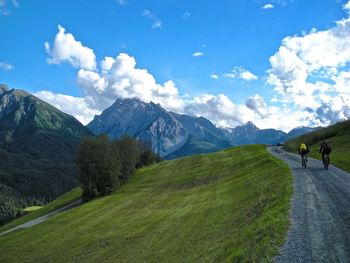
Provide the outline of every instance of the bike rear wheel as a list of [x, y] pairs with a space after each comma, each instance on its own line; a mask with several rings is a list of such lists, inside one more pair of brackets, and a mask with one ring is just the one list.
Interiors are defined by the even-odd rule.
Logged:
[[328, 170], [329, 162], [329, 155], [324, 155], [324, 167], [327, 171]]
[[306, 157], [304, 156], [302, 156], [302, 166], [306, 169], [307, 164], [306, 161]]

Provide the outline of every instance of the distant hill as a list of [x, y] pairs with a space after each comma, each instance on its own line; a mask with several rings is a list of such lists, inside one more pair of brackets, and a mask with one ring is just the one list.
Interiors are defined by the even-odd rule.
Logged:
[[130, 99], [117, 99], [113, 105], [103, 111], [101, 115], [95, 117], [87, 126], [94, 134], [106, 133], [112, 138], [117, 138], [125, 134], [127, 134], [137, 139], [151, 142], [153, 150], [162, 157], [169, 158], [175, 158], [198, 153], [206, 153], [222, 149], [230, 146], [230, 145], [223, 132], [217, 128], [208, 120], [201, 117], [195, 117], [173, 113], [166, 110], [159, 105], [152, 102], [146, 103], [136, 98]]
[[232, 145], [257, 144], [273, 144], [282, 143], [287, 140], [306, 133], [319, 129], [320, 127], [315, 128], [305, 127], [299, 127], [292, 130], [288, 133], [279, 130], [273, 129], [260, 129], [255, 126], [252, 122], [248, 122], [246, 125], [240, 126], [230, 129], [223, 129], [224, 133], [229, 140]]
[[[46, 222], [25, 230], [21, 230], [0, 237], [0, 254], [2, 263], [23, 262], [139, 262], [268, 262], [278, 254], [278, 250], [285, 240], [289, 224], [289, 211], [292, 192], [292, 177], [288, 166], [268, 153], [261, 144], [237, 147], [206, 155], [198, 155], [160, 163], [138, 170], [132, 180], [110, 195], [90, 202], [58, 215], [52, 217]], [[45, 207], [46, 211], [62, 202], [62, 197]], [[12, 226], [24, 221], [30, 214], [13, 222]], [[73, 192], [64, 197], [73, 200], [77, 197]], [[32, 212], [39, 216], [41, 211]]]
[[286, 141], [302, 135], [308, 133], [315, 131], [322, 128], [323, 127], [309, 127], [301, 126], [303, 127], [298, 127], [293, 129], [286, 135], [285, 140]]
[[323, 128], [317, 130], [303, 135], [287, 141], [284, 145], [285, 149], [293, 152], [297, 152], [298, 147], [302, 142], [310, 145], [311, 151], [311, 156], [315, 157], [320, 159], [320, 154], [318, 154], [319, 147], [322, 141], [326, 141], [332, 144], [332, 152], [330, 156], [331, 164], [334, 164], [347, 171], [350, 172], [350, 120], [346, 121], [340, 122], [330, 126]]
[[8, 89], [5, 85], [1, 85], [0, 92], [0, 224], [20, 214], [23, 207], [37, 203], [44, 203], [55, 198], [73, 188], [78, 183], [77, 172], [75, 166], [75, 156], [81, 136], [92, 136], [91, 132], [73, 117], [64, 113], [47, 103], [22, 90]]

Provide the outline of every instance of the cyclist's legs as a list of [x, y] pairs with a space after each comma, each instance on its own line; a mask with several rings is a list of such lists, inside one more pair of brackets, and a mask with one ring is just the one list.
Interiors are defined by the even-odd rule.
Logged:
[[304, 164], [304, 153], [302, 152], [300, 153], [302, 165]]

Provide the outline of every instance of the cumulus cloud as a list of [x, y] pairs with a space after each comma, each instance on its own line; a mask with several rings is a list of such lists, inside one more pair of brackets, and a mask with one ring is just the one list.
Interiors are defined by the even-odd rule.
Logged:
[[83, 46], [81, 42], [75, 40], [74, 36], [69, 33], [65, 33], [65, 28], [58, 26], [59, 31], [56, 36], [54, 42], [52, 49], [47, 41], [45, 44], [45, 48], [49, 56], [47, 60], [48, 64], [59, 64], [66, 61], [73, 65], [73, 66], [88, 70], [96, 70], [96, 57], [92, 49], [87, 47]]
[[267, 105], [264, 100], [260, 95], [257, 94], [253, 96], [248, 98], [246, 102], [246, 106], [253, 111], [258, 114], [261, 118], [265, 118], [268, 117], [268, 109]]
[[200, 57], [204, 55], [204, 53], [202, 52], [195, 52], [191, 55], [194, 57]]
[[218, 76], [219, 75], [213, 74], [209, 76], [213, 79], [218, 79], [220, 77]]
[[350, 9], [350, 1], [349, 1], [343, 6], [344, 10], [345, 10], [349, 11]]
[[273, 9], [274, 7], [274, 5], [272, 4], [266, 4], [261, 8], [266, 10], [269, 9]]
[[243, 105], [237, 105], [232, 102], [226, 95], [220, 94], [216, 96], [211, 94], [203, 94], [193, 98], [192, 100], [187, 103], [185, 111], [189, 114], [197, 116], [202, 116], [212, 121], [217, 125], [223, 127], [232, 127], [246, 123], [253, 115], [248, 108]]
[[136, 62], [135, 58], [125, 53], [121, 53], [116, 58], [106, 57], [101, 63], [101, 68], [100, 72], [97, 72], [80, 69], [78, 73], [78, 83], [83, 90], [87, 97], [89, 97], [95, 108], [101, 110], [111, 105], [116, 98], [130, 98], [137, 97], [144, 101], [159, 103], [169, 110], [181, 111], [184, 107], [184, 103], [174, 82], [170, 80], [166, 82], [162, 85], [157, 83], [154, 77], [145, 69], [136, 68]]
[[[324, 125], [349, 118], [349, 89], [350, 41], [350, 18], [345, 18], [335, 23], [334, 27], [327, 30], [319, 31], [315, 29], [300, 36], [290, 36], [283, 39], [282, 44], [279, 49], [270, 59], [271, 68], [268, 71], [268, 84], [273, 85], [276, 92], [278, 94], [277, 99], [284, 103], [294, 105], [297, 109], [313, 113], [315, 121], [319, 121]], [[345, 11], [350, 9], [350, 1], [344, 7]]]
[[142, 16], [146, 18], [146, 19], [151, 21], [153, 23], [152, 25], [152, 29], [157, 29], [158, 27], [158, 29], [162, 28], [162, 22], [161, 20], [157, 18], [158, 17], [151, 12], [151, 11], [146, 9], [146, 10], [143, 11]]
[[236, 67], [231, 71], [233, 72], [223, 74], [224, 77], [229, 78], [235, 79], [236, 78], [242, 79], [247, 81], [256, 80], [258, 79], [258, 77], [249, 71], [244, 68], [240, 66], [241, 67]]
[[14, 66], [8, 63], [2, 62], [0, 62], [0, 69], [7, 71], [14, 69]]

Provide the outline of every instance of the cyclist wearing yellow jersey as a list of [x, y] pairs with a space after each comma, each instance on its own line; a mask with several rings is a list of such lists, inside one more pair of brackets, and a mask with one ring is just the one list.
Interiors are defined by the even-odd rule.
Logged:
[[304, 156], [305, 158], [306, 163], [307, 161], [307, 154], [309, 153], [309, 149], [307, 145], [308, 144], [302, 143], [301, 143], [299, 147], [298, 151], [301, 156], [302, 162], [303, 167], [304, 165]]

